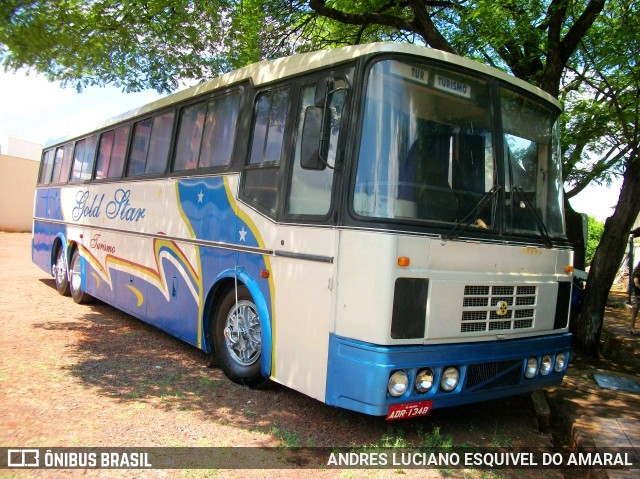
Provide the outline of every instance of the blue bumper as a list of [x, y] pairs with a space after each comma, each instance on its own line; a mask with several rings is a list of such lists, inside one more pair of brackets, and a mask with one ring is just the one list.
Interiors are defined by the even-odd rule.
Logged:
[[[566, 371], [571, 344], [571, 333], [512, 340], [475, 343], [410, 346], [379, 346], [336, 336], [330, 334], [326, 400], [327, 404], [372, 415], [386, 416], [391, 405], [431, 400], [433, 408], [447, 407], [524, 393], [537, 389], [560, 384]], [[531, 379], [525, 377], [525, 368], [527, 360], [532, 357], [538, 358], [538, 365], [544, 355], [549, 355], [554, 365], [558, 353], [566, 354], [565, 366], [559, 373], [553, 369], [545, 376], [538, 373]], [[391, 372], [403, 370], [409, 375], [409, 386], [405, 394], [397, 398], [391, 397], [387, 391], [387, 385]], [[425, 393], [418, 393], [414, 388], [416, 372], [426, 367], [431, 368], [435, 377], [433, 387]], [[450, 392], [443, 391], [439, 386], [443, 370], [450, 365], [459, 368], [460, 379], [456, 388]]]

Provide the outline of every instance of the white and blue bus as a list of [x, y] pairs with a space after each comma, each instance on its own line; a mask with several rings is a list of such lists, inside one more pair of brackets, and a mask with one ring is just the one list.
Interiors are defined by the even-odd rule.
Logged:
[[395, 419], [424, 415], [437, 408], [514, 395], [561, 383], [568, 363], [572, 252], [565, 236], [558, 129], [559, 103], [553, 97], [500, 71], [457, 56], [414, 45], [379, 43], [308, 53], [251, 65], [122, 115], [82, 135], [44, 147], [34, 208], [33, 261], [54, 277], [58, 291], [80, 303], [96, 297], [205, 351], [211, 364], [218, 364], [230, 380], [256, 388], [270, 379], [337, 407]]

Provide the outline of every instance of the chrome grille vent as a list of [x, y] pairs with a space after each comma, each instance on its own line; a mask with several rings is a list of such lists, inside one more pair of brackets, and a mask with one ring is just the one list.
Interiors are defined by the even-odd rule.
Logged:
[[501, 331], [518, 330], [532, 328], [534, 324], [538, 290], [536, 286], [490, 286], [468, 285], [464, 288], [463, 309], [461, 319], [461, 333], [474, 333], [486, 331]]

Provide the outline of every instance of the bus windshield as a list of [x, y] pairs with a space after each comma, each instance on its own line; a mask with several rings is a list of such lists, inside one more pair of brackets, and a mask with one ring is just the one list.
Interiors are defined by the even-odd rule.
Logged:
[[[439, 223], [444, 227], [464, 221], [482, 203], [482, 208], [474, 214], [470, 227], [479, 230], [504, 230], [528, 234], [540, 234], [540, 223], [546, 223], [546, 231], [553, 236], [563, 235], [561, 188], [555, 115], [517, 94], [507, 91], [501, 93], [501, 109], [504, 125], [504, 148], [506, 185], [500, 185], [495, 153], [500, 146], [494, 144], [494, 122], [491, 111], [491, 91], [488, 83], [479, 78], [431, 66], [394, 60], [379, 61], [371, 68], [367, 88], [360, 149], [353, 203], [354, 210], [360, 216], [402, 221], [425, 221]], [[498, 198], [506, 198], [506, 226], [500, 229]], [[499, 195], [493, 193], [497, 185], [504, 191]]]

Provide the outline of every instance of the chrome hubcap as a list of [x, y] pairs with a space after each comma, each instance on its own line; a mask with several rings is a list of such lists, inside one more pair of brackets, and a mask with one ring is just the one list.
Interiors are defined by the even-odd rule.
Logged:
[[233, 359], [239, 364], [243, 366], [249, 366], [255, 363], [259, 359], [261, 350], [261, 340], [259, 318], [254, 304], [250, 301], [246, 300], [242, 300], [233, 306], [227, 317], [224, 332], [226, 347]]
[[78, 291], [81, 287], [81, 272], [80, 259], [78, 255], [72, 264], [71, 275], [71, 286], [74, 291]]
[[56, 280], [58, 284], [62, 284], [66, 279], [67, 274], [66, 269], [66, 265], [64, 259], [64, 254], [60, 253], [57, 258], [56, 263], [54, 267], [54, 273]]

